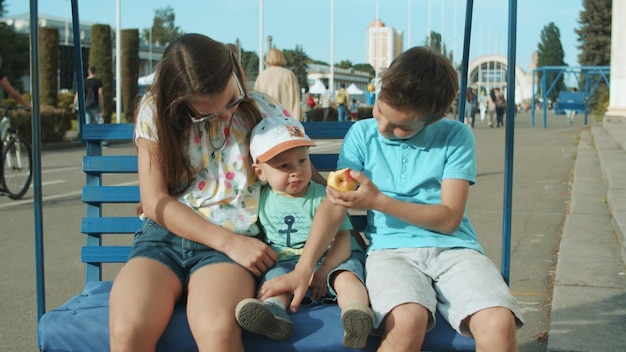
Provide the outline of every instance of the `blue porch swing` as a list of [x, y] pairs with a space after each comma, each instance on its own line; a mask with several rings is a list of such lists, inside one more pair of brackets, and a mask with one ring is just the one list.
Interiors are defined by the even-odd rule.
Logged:
[[[45, 308], [44, 252], [41, 181], [41, 144], [38, 81], [38, 9], [36, 0], [31, 0], [31, 38], [33, 103], [33, 142], [35, 171], [34, 180], [34, 201], [38, 336], [40, 351], [109, 351], [108, 300], [112, 282], [102, 280], [102, 264], [125, 262], [130, 247], [105, 245], [103, 239], [122, 234], [133, 234], [140, 226], [140, 221], [136, 216], [122, 217], [103, 216], [102, 204], [139, 203], [139, 186], [103, 186], [102, 178], [104, 174], [137, 173], [137, 156], [119, 155], [102, 155], [101, 141], [133, 141], [133, 124], [119, 124], [85, 125], [82, 65], [75, 65], [78, 82], [81, 138], [87, 149], [83, 163], [86, 180], [81, 197], [87, 208], [79, 230], [87, 237], [80, 259], [86, 266], [86, 284], [84, 290], [59, 307], [49, 311]], [[308, 308], [303, 306], [292, 318], [297, 328], [293, 336], [286, 341], [277, 342], [258, 335], [244, 333], [244, 343], [247, 351], [347, 351], [341, 344], [343, 332], [340, 321], [340, 309], [336, 306], [317, 306]], [[509, 283], [514, 123], [506, 123], [504, 205], [502, 237], [502, 276]], [[185, 308], [182, 304], [176, 307], [172, 318], [157, 347], [157, 351], [197, 351], [186, 317]], [[430, 351], [473, 351], [475, 347], [473, 339], [460, 336], [439, 314], [437, 327], [427, 334], [423, 349]], [[466, 93], [473, 0], [467, 0], [459, 112], [458, 120], [462, 120]], [[351, 123], [333, 123], [331, 127], [323, 123], [308, 123], [304, 126], [311, 138], [343, 138]], [[509, 67], [515, 67], [517, 1], [509, 0], [509, 35], [508, 58]], [[79, 29], [78, 0], [71, 0], [76, 63], [82, 62]], [[337, 154], [311, 154], [312, 161], [320, 171], [333, 170], [336, 166]], [[507, 79], [508, 85], [507, 100], [515, 101], [515, 70], [508, 70]], [[370, 337], [366, 351], [376, 351], [380, 337]], [[355, 226], [362, 231], [365, 224], [364, 216], [354, 216]], [[514, 121], [513, 111], [508, 111], [507, 121]]]

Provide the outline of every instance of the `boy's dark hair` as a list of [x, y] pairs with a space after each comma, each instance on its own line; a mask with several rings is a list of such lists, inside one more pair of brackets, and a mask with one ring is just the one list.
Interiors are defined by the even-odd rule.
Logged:
[[458, 89], [458, 80], [457, 73], [449, 59], [426, 47], [414, 47], [399, 55], [392, 63], [381, 79], [381, 87], [379, 98], [397, 110], [407, 113], [415, 113], [420, 119], [435, 120], [441, 117], [447, 112], [457, 95]]

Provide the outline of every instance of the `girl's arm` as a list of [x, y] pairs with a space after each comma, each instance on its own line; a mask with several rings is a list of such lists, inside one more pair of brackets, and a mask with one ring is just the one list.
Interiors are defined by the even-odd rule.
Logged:
[[259, 276], [271, 266], [276, 258], [276, 254], [265, 244], [253, 237], [238, 235], [233, 232], [209, 222], [197, 214], [189, 207], [181, 203], [169, 194], [164, 176], [165, 172], [158, 156], [160, 152], [158, 144], [142, 138], [138, 138], [138, 170], [141, 202], [143, 207], [144, 215], [160, 224], [176, 235], [192, 241], [200, 243], [224, 253], [236, 262], [248, 269], [255, 275]]

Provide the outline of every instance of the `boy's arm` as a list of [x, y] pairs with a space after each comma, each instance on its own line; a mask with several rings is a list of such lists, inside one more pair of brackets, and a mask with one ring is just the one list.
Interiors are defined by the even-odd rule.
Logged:
[[263, 285], [259, 291], [258, 297], [262, 300], [283, 293], [293, 293], [293, 298], [291, 304], [291, 310], [295, 312], [299, 306], [309, 286], [314, 267], [324, 253], [335, 236], [345, 217], [346, 213], [346, 209], [341, 206], [333, 205], [326, 197], [320, 204], [316, 211], [309, 236], [306, 242], [301, 256], [292, 272], [268, 281]]
[[319, 299], [325, 295], [327, 290], [327, 278], [329, 273], [349, 258], [351, 251], [351, 234], [347, 231], [340, 231], [335, 237], [328, 252], [320, 266], [315, 272], [311, 281], [311, 287], [313, 291], [313, 297]]
[[463, 218], [469, 191], [469, 181], [460, 179], [443, 179], [441, 186], [441, 200], [439, 204], [418, 204], [392, 198], [384, 194], [373, 184], [371, 180], [361, 173], [352, 170], [350, 175], [359, 182], [359, 187], [356, 191], [346, 192], [339, 192], [327, 186], [327, 197], [333, 204], [353, 209], [373, 209], [395, 217], [417, 226], [444, 234], [451, 234], [457, 229]]

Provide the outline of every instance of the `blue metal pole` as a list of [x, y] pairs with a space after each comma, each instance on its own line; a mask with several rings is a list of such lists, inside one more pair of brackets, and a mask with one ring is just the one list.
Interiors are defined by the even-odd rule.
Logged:
[[512, 207], [513, 169], [514, 149], [515, 105], [515, 86], [516, 48], [517, 8], [517, 0], [509, 0], [509, 13], [508, 56], [507, 61], [508, 65], [507, 74], [507, 100], [512, 108], [508, 108], [506, 114], [505, 137], [505, 158], [504, 181], [504, 201], [503, 222], [502, 265], [501, 271], [505, 281], [509, 284], [510, 268], [511, 229]]
[[465, 28], [464, 37], [463, 52], [462, 65], [460, 89], [457, 107], [458, 107], [457, 118], [459, 121], [464, 122], [464, 113], [466, 98], [466, 93], [468, 77], [469, 55], [470, 45], [471, 31], [473, 8], [473, 0], [468, 0], [466, 7]]
[[535, 83], [536, 69], [534, 69], [532, 75], [532, 87], [531, 106], [531, 126], [534, 127], [535, 121], [535, 99], [536, 95], [535, 88]]
[[33, 157], [33, 173], [34, 207], [33, 211], [34, 221], [35, 261], [36, 278], [37, 300], [37, 319], [39, 320], [46, 310], [45, 297], [45, 283], [44, 252], [42, 202], [41, 159], [41, 124], [39, 103], [40, 99], [39, 88], [39, 63], [38, 0], [30, 0], [30, 32], [31, 60], [30, 68], [31, 78], [32, 110], [32, 135]]
[[80, 137], [82, 141], [82, 131], [86, 120], [85, 116], [84, 95], [84, 75], [81, 43], [80, 36], [80, 25], [78, 7], [78, 0], [71, 0], [72, 16], [73, 38], [74, 51], [75, 71], [77, 86], [79, 113], [79, 118], [78, 122]]

